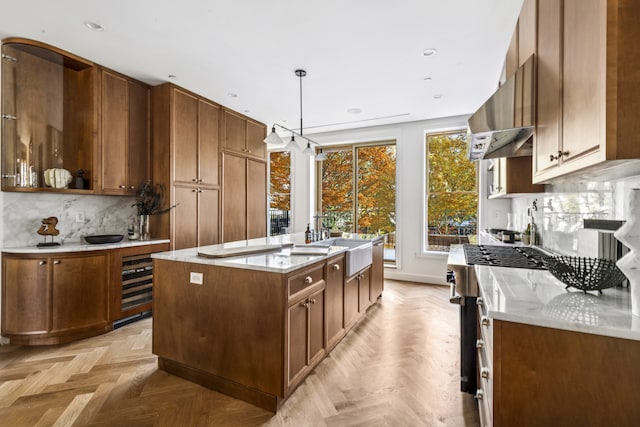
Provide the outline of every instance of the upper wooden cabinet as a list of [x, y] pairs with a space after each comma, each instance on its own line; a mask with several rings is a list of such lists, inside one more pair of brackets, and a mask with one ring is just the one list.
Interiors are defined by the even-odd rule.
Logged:
[[174, 87], [172, 89], [173, 101], [172, 122], [174, 126], [174, 143], [175, 167], [173, 179], [174, 183], [184, 183], [215, 186], [219, 183], [218, 159], [219, 117], [220, 107], [203, 99]]
[[222, 238], [224, 242], [228, 242], [263, 237], [267, 235], [267, 209], [266, 190], [267, 186], [266, 173], [267, 167], [266, 162], [228, 153], [222, 153], [223, 173], [222, 200]]
[[532, 156], [520, 156], [522, 157], [500, 158], [489, 160], [488, 165], [488, 179], [489, 183], [488, 198], [512, 197], [521, 194], [544, 192], [544, 185], [540, 184], [532, 184], [532, 169], [531, 164], [532, 160]]
[[154, 216], [151, 225], [152, 236], [171, 239], [172, 250], [218, 243], [219, 239], [219, 128], [220, 106], [185, 90], [170, 84], [152, 87], [153, 149], [153, 182], [164, 186], [168, 191], [169, 196], [165, 206], [178, 205], [168, 214]]
[[[634, 112], [640, 111], [640, 80], [636, 72], [640, 67], [640, 57], [637, 53], [637, 41], [640, 36], [640, 4], [636, 2], [623, 2], [615, 0], [566, 0], [562, 2], [551, 0], [538, 0], [538, 106], [537, 135], [534, 152], [534, 182], [547, 182], [558, 177], [587, 172], [595, 168], [602, 169], [606, 160], [612, 166], [627, 160], [640, 158], [640, 124]], [[624, 168], [610, 170], [612, 178], [626, 172]]]
[[[60, 191], [88, 193], [97, 188], [96, 157], [97, 89], [97, 70], [93, 63], [43, 43], [21, 39], [5, 39], [2, 46], [2, 191]], [[52, 188], [45, 185], [44, 171], [53, 168], [65, 169], [73, 175], [67, 189]], [[85, 189], [75, 189], [75, 177], [81, 168], [87, 183]]]
[[100, 73], [101, 89], [101, 148], [102, 192], [106, 194], [126, 194], [137, 193], [145, 182], [150, 179], [150, 141], [149, 86], [108, 70], [102, 69]]
[[222, 148], [228, 151], [238, 153], [243, 155], [257, 157], [262, 159], [266, 159], [266, 150], [264, 140], [266, 133], [266, 126], [229, 110], [223, 110], [222, 142], [223, 140]]

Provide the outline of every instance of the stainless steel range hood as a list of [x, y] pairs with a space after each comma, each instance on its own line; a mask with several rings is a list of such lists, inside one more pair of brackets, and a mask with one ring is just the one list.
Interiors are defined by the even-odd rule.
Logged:
[[492, 158], [525, 156], [532, 155], [532, 139], [535, 123], [535, 76], [534, 57], [532, 54], [523, 65], [468, 119], [468, 155], [470, 160], [488, 159]]

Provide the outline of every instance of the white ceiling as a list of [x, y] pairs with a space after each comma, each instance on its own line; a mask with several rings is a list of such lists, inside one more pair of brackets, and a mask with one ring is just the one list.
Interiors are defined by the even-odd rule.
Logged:
[[[296, 129], [300, 126], [299, 81], [293, 71], [301, 67], [309, 73], [303, 80], [303, 104], [304, 134], [473, 113], [495, 90], [522, 0], [173, 0], [15, 0], [3, 2], [0, 14], [0, 38], [22, 37], [45, 42], [153, 85], [170, 81], [270, 125], [275, 122]], [[105, 27], [103, 32], [91, 31], [84, 25], [84, 21], [93, 21]], [[437, 49], [436, 56], [426, 57], [422, 53], [429, 48]], [[359, 114], [348, 113], [348, 109], [361, 109]]]

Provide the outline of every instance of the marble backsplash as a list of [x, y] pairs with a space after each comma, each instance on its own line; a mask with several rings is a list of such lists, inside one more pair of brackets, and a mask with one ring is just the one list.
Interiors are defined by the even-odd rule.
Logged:
[[633, 188], [640, 188], [640, 175], [621, 180], [613, 181], [565, 182], [546, 186], [546, 192], [542, 194], [513, 198], [511, 207], [516, 230], [524, 230], [528, 221], [527, 213], [536, 200], [537, 211], [533, 211], [534, 220], [538, 227], [540, 245], [555, 252], [576, 257], [578, 249], [578, 230], [583, 228], [583, 219], [627, 220], [633, 215], [640, 215], [640, 212], [628, 212], [627, 202]]
[[[84, 235], [101, 234], [127, 234], [128, 225], [133, 224], [136, 218], [136, 208], [131, 206], [135, 202], [135, 197], [119, 196], [103, 196], [48, 193], [24, 193], [2, 192], [2, 247], [34, 246], [38, 243], [43, 241], [43, 237], [36, 233], [43, 218], [53, 216], [57, 217], [59, 221], [56, 227], [61, 233], [54, 239], [61, 243], [66, 242], [81, 242]], [[77, 222], [76, 218], [78, 213], [84, 216], [84, 222]]]

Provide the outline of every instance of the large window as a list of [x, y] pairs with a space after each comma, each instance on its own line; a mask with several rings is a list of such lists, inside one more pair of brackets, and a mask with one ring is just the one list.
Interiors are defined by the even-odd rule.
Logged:
[[324, 151], [328, 156], [319, 169], [319, 196], [318, 203], [321, 208], [324, 225], [332, 229], [345, 232], [370, 233], [382, 233], [387, 234], [385, 253], [385, 262], [390, 263], [395, 262], [396, 180], [396, 148], [394, 143], [385, 142], [373, 144], [330, 148]]
[[291, 161], [290, 152], [285, 151], [281, 152], [270, 152], [270, 173], [269, 198], [270, 235], [288, 234], [289, 230], [291, 213]]
[[439, 251], [448, 251], [450, 245], [474, 241], [476, 234], [478, 204], [477, 183], [477, 164], [467, 159], [466, 152], [466, 133], [459, 131], [446, 133], [428, 134], [426, 138], [426, 148], [427, 156], [426, 163], [427, 177], [426, 188], [426, 208], [427, 216], [426, 220], [425, 245], [426, 250]]

